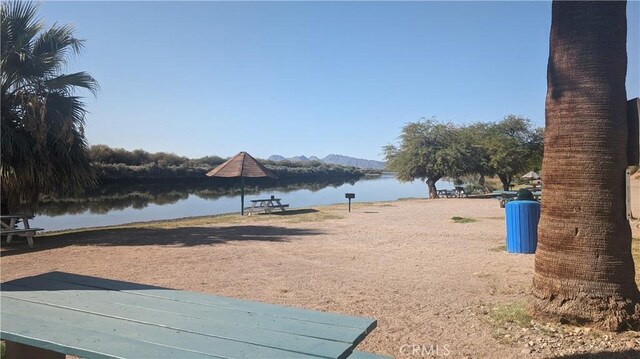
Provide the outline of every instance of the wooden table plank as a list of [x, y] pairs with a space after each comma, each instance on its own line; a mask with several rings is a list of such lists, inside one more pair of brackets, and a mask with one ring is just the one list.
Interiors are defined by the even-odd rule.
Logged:
[[16, 214], [14, 215], [0, 215], [0, 219], [21, 219], [25, 218], [29, 219], [33, 219], [35, 217], [32, 215]]
[[[207, 328], [213, 335], [216, 328], [230, 328], [225, 331], [236, 329], [245, 338], [268, 340], [285, 336], [289, 334], [287, 342], [296, 343], [291, 336], [316, 338], [349, 344], [347, 348], [355, 345], [354, 341], [358, 341], [363, 334], [362, 330], [283, 318], [225, 308], [188, 303], [154, 297], [138, 295], [125, 292], [89, 289], [93, 288], [74, 284], [51, 281], [41, 278], [25, 278], [20, 280], [2, 284], [2, 296], [41, 302], [79, 310], [92, 311], [101, 314], [145, 322], [155, 320], [164, 325], [170, 325], [187, 330], [194, 330], [194, 326], [200, 325]], [[20, 290], [17, 286], [23, 286], [30, 290]], [[154, 319], [160, 311], [164, 316]], [[38, 288], [46, 288], [46, 291], [39, 291]], [[335, 348], [339, 346], [333, 345], [326, 345]]]
[[[58, 295], [52, 291], [48, 297], [37, 292], [2, 292], [3, 303], [12, 303], [12, 300], [19, 300], [35, 304], [44, 305], [61, 310], [73, 311], [80, 313], [101, 316], [105, 318], [105, 322], [117, 321], [144, 325], [174, 330], [229, 341], [235, 343], [245, 343], [252, 346], [258, 345], [311, 355], [336, 358], [345, 356], [345, 353], [351, 350], [352, 344], [271, 331], [238, 325], [231, 321], [218, 321], [194, 316], [182, 315], [164, 311], [148, 309], [143, 306], [133, 306], [86, 297], [92, 304], [81, 303], [69, 292], [70, 296]], [[8, 293], [29, 294], [13, 296]]]
[[31, 322], [45, 318], [51, 328], [68, 323], [78, 323], [65, 325], [72, 327], [78, 325], [77, 329], [85, 329], [96, 332], [127, 338], [143, 344], [158, 345], [173, 349], [188, 351], [215, 357], [226, 358], [316, 358], [319, 357], [280, 349], [221, 339], [154, 325], [144, 324], [113, 318], [42, 304], [36, 304], [10, 298], [4, 296], [1, 309], [3, 317], [7, 314], [19, 315], [26, 319], [25, 325], [32, 326]]
[[173, 290], [165, 288], [94, 277], [57, 272], [46, 273], [46, 278], [65, 282], [137, 294], [206, 305], [264, 314], [279, 317], [352, 328], [364, 330], [368, 333], [376, 327], [376, 320], [372, 319], [304, 309], [238, 299], [201, 293]]
[[[40, 318], [29, 317], [19, 314], [7, 313], [3, 311], [0, 338], [6, 340], [90, 359], [137, 358], [159, 358], [211, 359], [216, 357], [209, 355], [141, 342], [119, 336], [97, 332], [65, 324], [49, 322]], [[4, 311], [4, 302], [2, 307]]]
[[[308, 358], [345, 358], [376, 324], [375, 320], [274, 305], [138, 284], [59, 272], [53, 272], [19, 279], [1, 284], [3, 324], [0, 331], [7, 340], [48, 349], [46, 331], [37, 332], [40, 336], [28, 336], [29, 331], [35, 323], [40, 327], [52, 328], [59, 326], [67, 328], [79, 338], [86, 329], [95, 339], [102, 335], [119, 337], [129, 347], [138, 343], [163, 347], [172, 350], [182, 350], [195, 355], [206, 355], [224, 358], [245, 358], [262, 357], [285, 358], [293, 357]], [[68, 346], [73, 337], [52, 337], [59, 341], [57, 349], [95, 351], [101, 353], [102, 347], [91, 347], [91, 342], [84, 342], [78, 347]], [[5, 329], [5, 318], [19, 318], [25, 319], [11, 322], [13, 333]], [[86, 353], [77, 355], [87, 357]]]

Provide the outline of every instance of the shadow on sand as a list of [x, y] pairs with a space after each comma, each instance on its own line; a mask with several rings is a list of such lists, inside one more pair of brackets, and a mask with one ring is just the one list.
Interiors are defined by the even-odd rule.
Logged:
[[96, 290], [141, 290], [168, 289], [168, 288], [123, 281], [109, 279], [69, 273], [56, 271], [36, 275], [17, 279], [1, 283], [3, 293], [4, 292], [36, 291]]
[[553, 357], [560, 359], [635, 359], [640, 358], [640, 350], [629, 349], [629, 350], [618, 352], [601, 352], [591, 353], [575, 354]]
[[219, 244], [234, 241], [253, 241], [284, 242], [295, 236], [308, 236], [322, 234], [323, 231], [291, 228], [267, 225], [236, 225], [234, 226], [212, 227], [185, 227], [164, 229], [160, 228], [129, 228], [99, 229], [41, 237], [36, 237], [34, 248], [28, 248], [24, 242], [19, 239], [8, 244], [2, 243], [3, 250], [0, 254], [1, 257], [16, 255], [57, 248], [73, 245], [78, 246], [130, 246], [167, 245], [188, 247]]

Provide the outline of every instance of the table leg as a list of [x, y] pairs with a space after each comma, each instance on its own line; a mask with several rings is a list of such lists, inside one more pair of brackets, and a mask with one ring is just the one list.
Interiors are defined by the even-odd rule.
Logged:
[[48, 350], [35, 347], [14, 342], [10, 341], [6, 341], [6, 358], [9, 359], [32, 358], [45, 359], [65, 359], [65, 354]]
[[[33, 235], [36, 233], [32, 232], [27, 232], [27, 241], [30, 248], [33, 248], [34, 244], [33, 243]], [[25, 229], [30, 229], [30, 227], [27, 216], [23, 220]]]
[[[15, 229], [16, 223], [17, 218], [11, 218], [9, 228], [10, 230]], [[7, 234], [7, 243], [10, 243], [13, 237], [13, 234], [9, 233], [11, 234]]]

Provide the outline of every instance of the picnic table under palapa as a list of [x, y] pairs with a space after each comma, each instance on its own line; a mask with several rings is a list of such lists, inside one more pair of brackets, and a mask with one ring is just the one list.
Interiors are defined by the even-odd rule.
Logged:
[[50, 272], [43, 274], [1, 283], [1, 309], [0, 337], [6, 341], [9, 358], [18, 353], [18, 357], [63, 358], [65, 354], [88, 358], [312, 358], [386, 358], [380, 355], [352, 351], [376, 326], [376, 321], [372, 319], [276, 305], [87, 276], [60, 272]]
[[245, 209], [246, 212], [250, 214], [255, 213], [270, 213], [274, 209], [280, 209], [283, 213], [285, 210], [285, 208], [289, 207], [289, 204], [281, 204], [281, 198], [276, 198], [273, 196], [269, 198], [252, 200], [252, 206]]

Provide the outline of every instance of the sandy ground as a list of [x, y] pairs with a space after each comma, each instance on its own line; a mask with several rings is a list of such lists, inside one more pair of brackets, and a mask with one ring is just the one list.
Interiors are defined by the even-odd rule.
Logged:
[[[497, 201], [488, 199], [442, 199], [438, 200], [415, 200], [370, 204], [356, 204], [352, 212], [347, 214], [346, 206], [325, 207], [319, 210], [291, 211], [285, 216], [267, 216], [203, 218], [114, 229], [103, 229], [36, 239], [36, 250], [26, 250], [23, 245], [2, 248], [1, 281], [57, 270], [137, 282], [333, 312], [376, 318], [379, 326], [358, 348], [362, 350], [399, 357], [426, 357], [406, 355], [411, 345], [439, 348], [440, 355], [455, 358], [516, 358], [524, 356], [522, 343], [501, 340], [485, 309], [526, 300], [533, 272], [533, 255], [508, 254], [501, 249], [505, 239], [504, 210], [499, 208]], [[477, 219], [472, 223], [455, 223], [450, 219], [455, 216]], [[640, 340], [636, 348], [627, 333], [623, 338], [631, 349], [640, 349]], [[640, 228], [635, 228], [635, 237], [640, 237]]]

